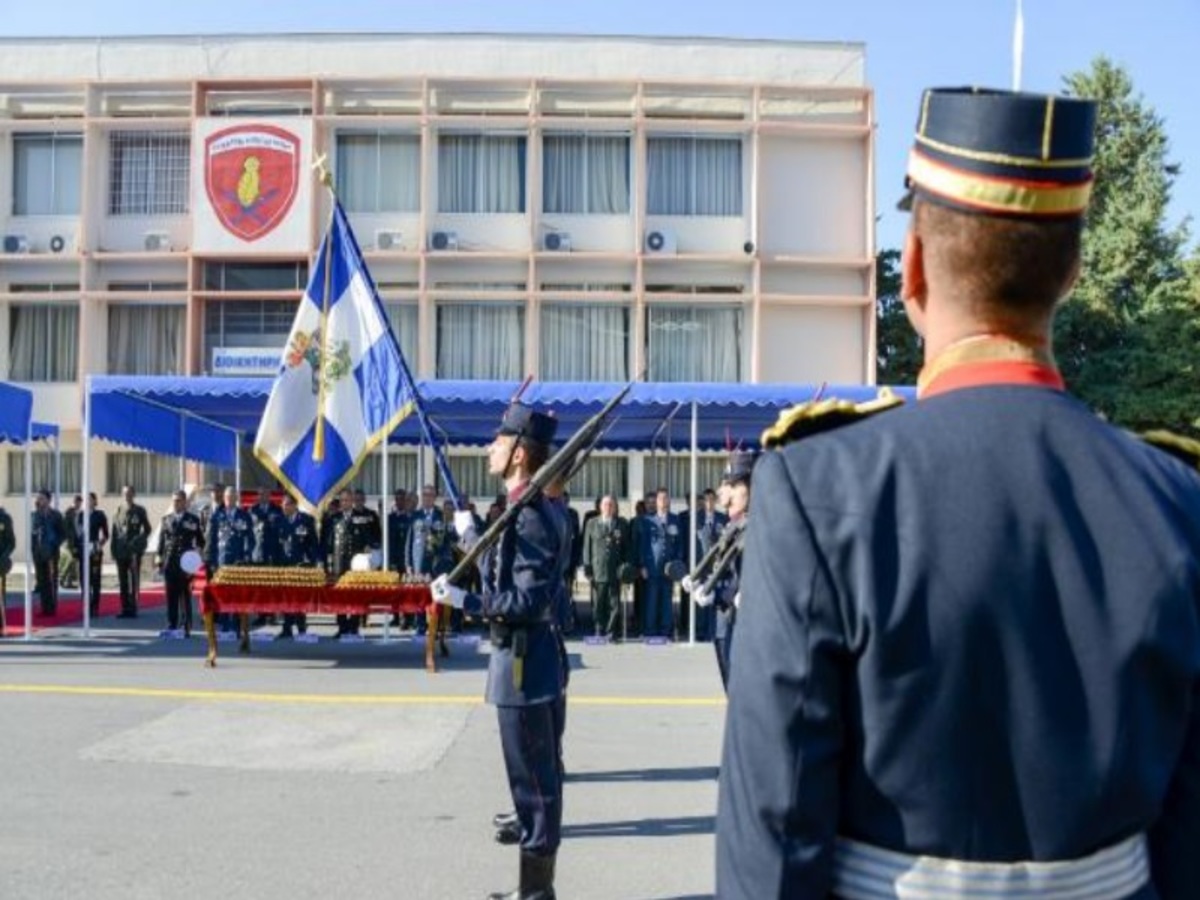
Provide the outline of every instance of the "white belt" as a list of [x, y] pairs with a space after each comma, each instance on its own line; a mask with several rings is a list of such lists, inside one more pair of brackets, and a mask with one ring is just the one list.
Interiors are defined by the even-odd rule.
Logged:
[[891, 851], [843, 838], [837, 840], [834, 862], [834, 895], [845, 900], [952, 900], [956, 898], [986, 900], [1123, 900], [1149, 882], [1149, 863], [1145, 834], [1139, 834], [1083, 858], [1050, 862], [991, 863], [951, 860]]

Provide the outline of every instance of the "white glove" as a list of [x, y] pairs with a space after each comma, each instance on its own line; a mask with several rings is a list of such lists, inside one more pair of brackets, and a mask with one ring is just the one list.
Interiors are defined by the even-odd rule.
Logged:
[[740, 608], [741, 596], [740, 590], [734, 594], [733, 601], [735, 608]]
[[474, 518], [469, 510], [457, 510], [454, 514], [454, 529], [459, 536], [465, 536], [474, 529]]
[[690, 574], [683, 578], [680, 584], [683, 591], [689, 594], [695, 593], [697, 591], [698, 587], [693, 580]]
[[431, 590], [434, 601], [440, 604], [459, 609], [463, 607], [466, 595], [466, 591], [449, 583], [447, 575], [443, 574], [437, 577], [431, 584]]
[[703, 590], [704, 589], [698, 587], [690, 593], [698, 607], [707, 607], [713, 604], [714, 598], [712, 594]]

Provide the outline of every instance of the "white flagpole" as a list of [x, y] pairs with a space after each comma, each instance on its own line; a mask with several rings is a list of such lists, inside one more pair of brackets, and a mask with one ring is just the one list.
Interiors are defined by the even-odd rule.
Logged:
[[1020, 91], [1022, 80], [1024, 33], [1023, 0], [1017, 0], [1013, 34], [1013, 70], [1012, 83], [1013, 91]]

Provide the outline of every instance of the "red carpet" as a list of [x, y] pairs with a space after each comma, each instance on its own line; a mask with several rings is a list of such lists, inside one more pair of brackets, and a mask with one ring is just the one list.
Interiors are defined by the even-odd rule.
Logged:
[[[33, 601], [33, 630], [81, 624], [83, 619], [83, 602], [73, 593], [66, 597], [60, 592], [56, 613], [51, 616], [43, 615], [40, 610], [40, 603], [35, 594]], [[6, 608], [6, 625], [4, 636], [22, 636], [24, 632], [24, 603], [23, 598], [15, 605], [9, 604]], [[144, 616], [145, 611], [162, 606], [165, 602], [164, 588], [160, 583], [143, 587], [140, 594], [139, 614]], [[120, 600], [118, 591], [102, 591], [100, 606], [100, 617], [116, 615], [120, 610]], [[194, 604], [197, 596], [194, 592]]]

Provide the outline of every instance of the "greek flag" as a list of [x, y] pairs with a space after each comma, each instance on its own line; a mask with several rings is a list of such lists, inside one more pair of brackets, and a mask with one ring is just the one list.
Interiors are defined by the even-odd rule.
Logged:
[[306, 510], [318, 511], [353, 478], [366, 457], [414, 410], [421, 414], [419, 396], [342, 207], [335, 198], [331, 222], [294, 321], [255, 440], [254, 453]]

